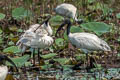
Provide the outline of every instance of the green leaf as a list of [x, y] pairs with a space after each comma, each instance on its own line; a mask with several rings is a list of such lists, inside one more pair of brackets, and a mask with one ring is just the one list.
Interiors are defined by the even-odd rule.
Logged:
[[102, 68], [101, 64], [95, 64], [94, 62], [95, 67], [99, 68], [100, 70]]
[[50, 19], [50, 23], [51, 22], [53, 26], [56, 25], [58, 25], [64, 18], [62, 16], [56, 15], [58, 16], [54, 16]]
[[[26, 60], [25, 65], [26, 67], [30, 66], [34, 66], [33, 65], [31, 62], [27, 62]], [[23, 65], [22, 64], [22, 66], [23, 66]]]
[[7, 44], [10, 45], [14, 45], [14, 43], [15, 42], [11, 41]]
[[63, 20], [64, 18], [62, 16], [56, 15], [58, 16], [53, 16], [50, 20], [50, 21], [55, 22], [59, 22]]
[[56, 45], [59, 46], [63, 46], [64, 44], [64, 39], [62, 38], [57, 38], [55, 41]]
[[116, 16], [119, 20], [120, 18], [120, 13], [117, 13]]
[[84, 31], [78, 26], [71, 26], [71, 30], [70, 28], [71, 33], [82, 32]]
[[23, 18], [31, 16], [32, 14], [30, 11], [25, 9], [26, 8], [20, 7], [18, 8], [16, 8], [12, 10], [12, 17], [13, 17], [18, 20], [23, 19]]
[[70, 59], [68, 58], [61, 58], [57, 59], [52, 59], [58, 62], [62, 65], [63, 65], [69, 62]]
[[23, 30], [22, 29], [18, 29], [17, 32], [23, 32]]
[[[30, 55], [24, 55], [24, 56], [16, 58], [11, 58], [11, 60], [15, 63], [17, 67], [21, 67], [24, 66], [25, 63], [30, 59]], [[7, 62], [7, 65], [12, 66], [14, 65], [11, 65], [11, 64]]]
[[45, 70], [51, 68], [51, 66], [54, 64], [47, 64], [40, 67]]
[[4, 19], [5, 18], [5, 14], [1, 13], [0, 14], [0, 20]]
[[45, 59], [49, 59], [54, 57], [58, 54], [54, 53], [48, 53], [50, 54], [42, 55], [40, 56]]
[[92, 3], [96, 1], [94, 0], [88, 0], [88, 3]]
[[21, 50], [17, 48], [19, 47], [15, 46], [11, 46], [9, 47], [4, 49], [3, 52], [8, 53], [20, 53]]
[[85, 60], [86, 58], [86, 54], [77, 54], [75, 55], [76, 59], [77, 60]]
[[120, 57], [120, 53], [118, 53], [117, 56]]
[[112, 26], [105, 24], [107, 23], [99, 22], [87, 22], [89, 23], [81, 24], [81, 27], [90, 31], [92, 31], [96, 33], [98, 35], [102, 35], [102, 34], [110, 31], [110, 27]]
[[33, 0], [23, 0], [25, 4], [29, 5], [33, 3]]
[[55, 77], [55, 78], [59, 80], [61, 76], [60, 74], [56, 74]]
[[4, 43], [3, 42], [3, 38], [0, 37], [0, 44]]
[[120, 37], [118, 37], [117, 41], [120, 42]]
[[64, 33], [64, 38], [67, 42], [68, 41], [68, 37], [66, 33], [66, 30]]
[[16, 8], [12, 10], [12, 17], [14, 17], [16, 19], [22, 19], [20, 18], [24, 17], [24, 13], [25, 9], [22, 7], [18, 7], [20, 8]]
[[106, 5], [105, 4], [103, 8], [102, 6], [102, 10], [104, 15], [108, 15], [110, 12], [111, 11], [113, 10], [111, 9]]
[[3, 29], [0, 29], [0, 33], [1, 35], [3, 31], [1, 30]]
[[63, 65], [63, 69], [66, 70], [72, 70], [70, 69], [74, 66], [72, 65]]

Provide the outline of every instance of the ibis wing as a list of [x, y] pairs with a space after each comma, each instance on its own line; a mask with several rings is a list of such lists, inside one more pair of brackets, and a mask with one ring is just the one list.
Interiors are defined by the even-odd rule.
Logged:
[[111, 48], [110, 47], [104, 40], [100, 39], [100, 45], [101, 45], [103, 50], [106, 51], [111, 51]]
[[82, 36], [76, 36], [72, 38], [71, 43], [77, 47], [78, 48], [90, 50], [90, 51], [95, 50], [102, 50], [100, 43], [100, 41], [98, 40], [93, 39], [93, 38]]
[[16, 44], [16, 45], [20, 46], [18, 45], [23, 45], [30, 46], [30, 44], [31, 40], [35, 38], [35, 33], [28, 31], [26, 32], [22, 35], [20, 39]]

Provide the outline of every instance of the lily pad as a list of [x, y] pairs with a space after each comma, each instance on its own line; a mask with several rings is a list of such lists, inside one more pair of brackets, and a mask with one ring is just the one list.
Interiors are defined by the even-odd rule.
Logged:
[[62, 38], [57, 38], [55, 41], [56, 45], [59, 46], [63, 46], [64, 44], [64, 39]]
[[57, 54], [55, 53], [48, 53], [50, 54], [42, 55], [41, 56], [42, 58], [47, 59], [55, 57]]
[[4, 49], [3, 52], [8, 53], [20, 53], [21, 50], [17, 48], [19, 47], [15, 46], [11, 46], [9, 47]]
[[24, 9], [26, 8], [20, 7], [18, 8], [16, 8], [12, 10], [12, 17], [18, 20], [22, 19], [26, 17], [30, 17], [32, 14], [32, 12], [28, 10]]
[[71, 26], [71, 30], [70, 28], [71, 33], [82, 32], [84, 31], [78, 26]]
[[[15, 63], [17, 67], [20, 67], [24, 66], [25, 63], [30, 59], [30, 55], [23, 55], [25, 56], [15, 58], [11, 58], [11, 60]], [[12, 66], [14, 65], [11, 65], [11, 64], [7, 62], [7, 65]]]
[[105, 23], [101, 22], [87, 22], [89, 23], [81, 24], [81, 27], [90, 31], [92, 31], [96, 33], [98, 35], [102, 35], [102, 34], [110, 31], [110, 28], [111, 26]]
[[53, 26], [60, 24], [60, 23], [64, 18], [62, 16], [56, 15], [58, 16], [54, 16], [50, 19], [50, 23], [51, 22]]
[[63, 65], [69, 62], [70, 59], [66, 58], [61, 58], [57, 59], [53, 59], [58, 62], [62, 65]]

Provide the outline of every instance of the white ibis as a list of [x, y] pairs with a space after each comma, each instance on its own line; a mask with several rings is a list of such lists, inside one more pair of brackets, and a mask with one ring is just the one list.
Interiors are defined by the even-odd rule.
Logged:
[[84, 21], [81, 19], [77, 19], [77, 11], [76, 13], [77, 9], [74, 5], [66, 3], [61, 3], [63, 4], [58, 5], [54, 10], [56, 13], [60, 15], [68, 18], [72, 18], [74, 20], [78, 23], [80, 24]]
[[5, 80], [6, 77], [8, 72], [8, 68], [5, 64], [5, 61], [7, 61], [11, 63], [11, 64], [15, 66], [16, 70], [18, 71], [17, 67], [16, 66], [12, 60], [10, 59], [5, 55], [0, 54], [0, 80]]
[[39, 49], [44, 49], [48, 47], [53, 44], [53, 40], [54, 41], [52, 37], [51, 38], [52, 32], [52, 30], [50, 26], [48, 21], [49, 21], [50, 18], [48, 18], [41, 26], [38, 24], [33, 25], [29, 28], [31, 29], [29, 29], [25, 32], [17, 43], [16, 46], [17, 44], [22, 51], [23, 52], [25, 52], [26, 48], [30, 47], [34, 49], [33, 54], [34, 66], [35, 64], [35, 53], [34, 53], [36, 48], [37, 50], [38, 48], [38, 59], [40, 64], [40, 60]]
[[56, 33], [56, 37], [59, 30], [60, 31], [65, 24], [67, 24], [67, 35], [69, 40], [72, 44], [74, 46], [83, 50], [86, 54], [86, 57], [88, 57], [88, 54], [87, 53], [93, 51], [111, 51], [111, 49], [107, 43], [103, 40], [99, 38], [94, 34], [82, 32], [80, 33], [71, 33], [70, 31], [71, 25], [72, 25], [70, 20], [64, 20], [66, 21], [62, 24], [61, 25], [58, 29]]

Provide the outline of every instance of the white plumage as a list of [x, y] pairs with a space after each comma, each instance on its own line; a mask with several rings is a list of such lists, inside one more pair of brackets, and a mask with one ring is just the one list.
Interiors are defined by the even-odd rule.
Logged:
[[0, 54], [0, 80], [5, 80], [6, 76], [7, 76], [8, 70], [7, 65], [6, 67], [5, 62], [6, 60], [15, 66], [16, 70], [18, 71], [18, 70], [15, 64], [13, 64], [15, 63], [11, 61], [13, 60], [10, 60], [7, 56]]
[[7, 76], [8, 70], [7, 66], [2, 65], [1, 67], [0, 65], [0, 80], [5, 80], [6, 76]]
[[71, 43], [77, 47], [77, 48], [81, 48], [82, 50], [90, 52], [88, 51], [110, 51], [111, 50], [107, 43], [101, 39], [96, 36], [96, 35], [89, 33], [74, 33], [73, 35], [71, 32], [68, 36]]
[[63, 3], [59, 5], [55, 8], [55, 12], [60, 15], [65, 17], [74, 19], [76, 22], [81, 23], [82, 22], [81, 18], [79, 21], [77, 18], [77, 12], [76, 14], [77, 9], [74, 5], [66, 3]]
[[[52, 34], [52, 30], [49, 24], [48, 20], [44, 22], [41, 26], [38, 24], [31, 25], [29, 29], [25, 31], [25, 32], [21, 37], [19, 41], [18, 41], [16, 45], [18, 45], [18, 46], [22, 51], [23, 54], [27, 48], [30, 47], [34, 49], [42, 49], [47, 48], [51, 45], [52, 45], [54, 40], [53, 39], [51, 36]], [[38, 54], [39, 56], [39, 53]]]
[[[70, 33], [70, 30], [71, 24], [70, 20], [66, 20], [58, 29], [56, 33], [57, 36], [58, 31], [61, 30], [62, 27], [66, 24], [67, 24], [67, 33], [69, 41], [73, 44], [72, 45], [83, 50], [86, 54], [86, 58], [88, 59], [88, 54], [86, 53], [93, 51], [111, 51], [111, 49], [107, 43], [103, 40], [97, 37], [96, 35], [89, 33], [81, 32], [83, 33]], [[92, 62], [91, 60], [90, 61], [90, 67], [93, 67], [94, 67], [93, 62], [92, 63], [93, 59], [92, 58], [91, 56]], [[88, 71], [89, 67], [86, 68]]]
[[85, 51], [111, 51], [111, 50], [108, 44], [103, 40], [99, 38], [94, 34], [82, 32], [80, 33], [70, 33], [70, 30], [71, 24], [70, 20], [67, 20], [58, 28], [57, 33], [66, 23], [67, 25], [67, 34], [69, 39], [72, 44], [72, 45], [76, 46], [76, 47], [81, 49]]

